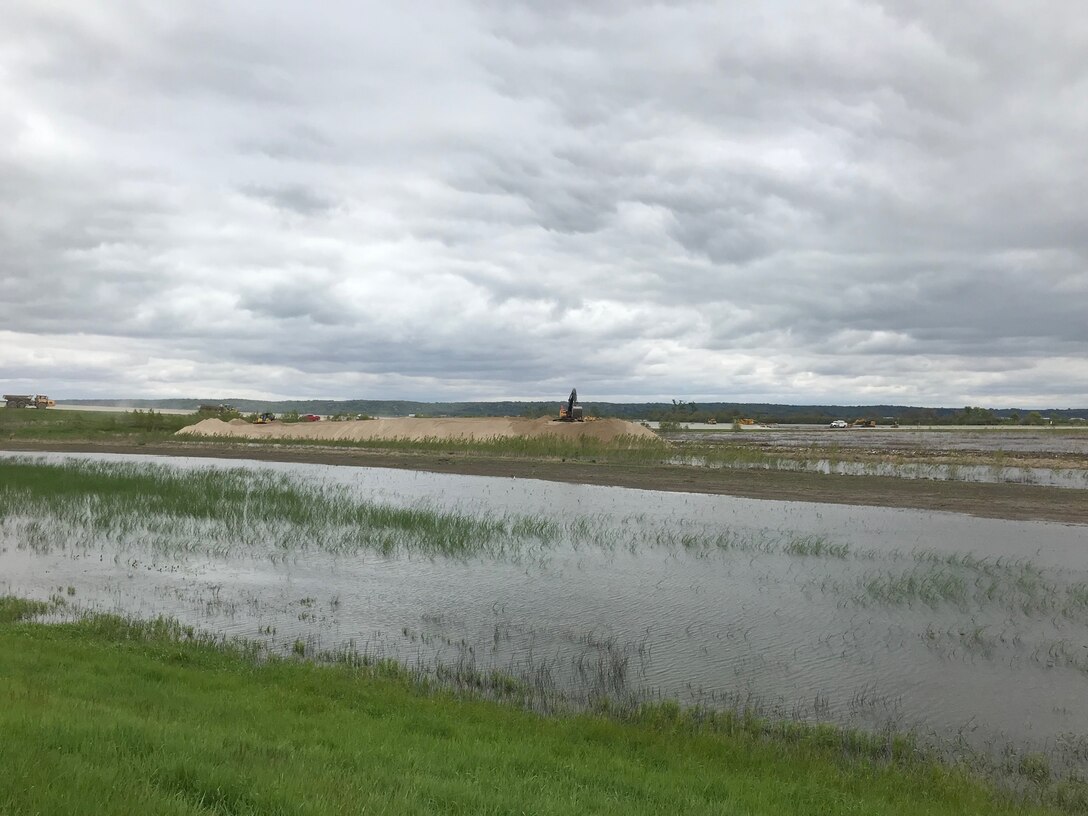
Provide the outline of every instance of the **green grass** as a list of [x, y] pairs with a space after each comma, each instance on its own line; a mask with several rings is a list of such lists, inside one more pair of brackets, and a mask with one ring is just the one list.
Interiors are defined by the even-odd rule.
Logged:
[[223, 441], [250, 446], [275, 445], [279, 446], [363, 450], [411, 454], [428, 454], [552, 460], [567, 460], [652, 465], [666, 463], [674, 454], [672, 447], [657, 437], [622, 436], [608, 442], [589, 437], [542, 436], [475, 439], [447, 439], [436, 437], [420, 439], [368, 439], [364, 440], [320, 439], [269, 436], [258, 439], [183, 435], [178, 440], [203, 441]]
[[49, 604], [43, 602], [7, 596], [0, 596], [0, 625], [14, 622], [47, 612], [50, 608]]
[[433, 510], [423, 507], [402, 507], [360, 500], [341, 486], [303, 483], [277, 473], [243, 469], [183, 469], [144, 463], [88, 462], [43, 463], [23, 458], [0, 459], [0, 522], [33, 519], [21, 529], [23, 543], [39, 552], [104, 536], [120, 543], [130, 539], [159, 552], [186, 551], [220, 554], [249, 545], [283, 551], [312, 547], [331, 552], [375, 551], [389, 553], [407, 549], [429, 555], [463, 556], [484, 553], [497, 556], [528, 543], [552, 542], [561, 532], [559, 524], [533, 516], [504, 517]]
[[0, 440], [45, 441], [98, 441], [121, 440], [131, 442], [148, 442], [172, 439], [175, 432], [204, 418], [197, 414], [184, 415], [159, 413], [153, 411], [99, 412], [57, 409], [12, 409], [0, 407]]
[[274, 555], [311, 548], [334, 553], [369, 551], [385, 553], [410, 552], [433, 556], [515, 556], [550, 548], [566, 542], [579, 546], [682, 549], [694, 555], [735, 552], [842, 558], [850, 554], [849, 546], [820, 537], [725, 530], [680, 531], [636, 523], [615, 527], [594, 516], [575, 516], [559, 520], [542, 514], [501, 514], [435, 509], [422, 505], [403, 507], [362, 500], [343, 486], [298, 480], [281, 473], [243, 468], [178, 468], [162, 464], [83, 461], [46, 463], [32, 457], [0, 458], [0, 525], [12, 527], [22, 544], [38, 552], [90, 546], [108, 539], [115, 550], [134, 548], [175, 555], [198, 552], [220, 556], [244, 551]]
[[968, 594], [967, 584], [963, 577], [950, 570], [929, 568], [931, 569], [915, 569], [899, 573], [890, 572], [869, 577], [865, 581], [865, 591], [871, 599], [888, 604], [908, 604], [918, 599], [932, 608], [943, 602], [962, 604], [967, 600]]
[[[17, 620], [40, 609], [21, 601], [3, 599], [0, 606], [0, 807], [0, 814], [335, 814], [674, 814], [926, 814], [1043, 814], [1057, 811], [1013, 803], [962, 771], [914, 757], [906, 744], [792, 724], [775, 730], [741, 717], [713, 719], [710, 726], [672, 704], [650, 707], [626, 723], [602, 714], [546, 718], [495, 703], [455, 697], [411, 681], [404, 672], [386, 664], [361, 668], [282, 660], [259, 661], [243, 648], [188, 637], [166, 621], [136, 624], [106, 615], [71, 624], [45, 625]], [[1021, 772], [1026, 784], [1046, 775], [1029, 762]], [[1065, 793], [1067, 809], [1080, 806]]]
[[809, 535], [792, 538], [782, 549], [786, 554], [799, 556], [822, 557], [830, 557], [844, 559], [850, 555], [850, 548], [848, 544], [829, 541], [825, 536]]

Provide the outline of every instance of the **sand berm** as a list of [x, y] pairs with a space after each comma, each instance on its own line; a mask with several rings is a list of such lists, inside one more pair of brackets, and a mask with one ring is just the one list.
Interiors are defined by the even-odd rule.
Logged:
[[558, 422], [547, 418], [531, 419], [514, 417], [478, 418], [395, 418], [336, 422], [326, 421], [316, 422], [253, 424], [237, 418], [228, 422], [211, 418], [178, 430], [175, 435], [259, 439], [298, 439], [354, 441], [377, 440], [475, 440], [559, 436], [573, 439], [588, 438], [607, 443], [626, 437], [651, 439], [657, 437], [653, 431], [636, 423], [615, 419], [605, 419], [587, 422]]

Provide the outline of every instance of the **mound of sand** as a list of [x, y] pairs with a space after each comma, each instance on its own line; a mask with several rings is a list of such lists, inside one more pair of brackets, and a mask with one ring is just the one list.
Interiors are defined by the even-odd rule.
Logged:
[[547, 418], [536, 419], [516, 418], [399, 418], [337, 422], [323, 421], [319, 422], [251, 424], [239, 419], [228, 422], [210, 418], [176, 431], [177, 435], [258, 439], [306, 439], [359, 441], [379, 439], [389, 440], [398, 439], [415, 441], [428, 439], [451, 440], [483, 440], [522, 437], [560, 436], [572, 438], [589, 437], [604, 442], [610, 442], [624, 436], [654, 439], [654, 432], [636, 423], [615, 419], [570, 423], [553, 421]]

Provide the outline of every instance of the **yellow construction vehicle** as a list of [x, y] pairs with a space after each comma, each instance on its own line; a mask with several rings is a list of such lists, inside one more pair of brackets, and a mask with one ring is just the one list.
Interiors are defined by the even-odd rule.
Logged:
[[275, 421], [276, 417], [274, 413], [268, 412], [264, 412], [266, 413], [261, 413], [255, 421], [255, 424], [268, 424]]
[[6, 394], [2, 396], [6, 402], [6, 407], [13, 408], [38, 408], [43, 409], [53, 407], [56, 405], [55, 401], [44, 395], [14, 395]]
[[852, 423], [851, 427], [860, 428], [875, 428], [877, 424], [875, 419], [867, 418], [858, 418]]
[[580, 422], [584, 421], [583, 410], [582, 406], [576, 404], [577, 396], [576, 388], [572, 390], [567, 402], [561, 404], [559, 408], [559, 415], [556, 421], [565, 422]]

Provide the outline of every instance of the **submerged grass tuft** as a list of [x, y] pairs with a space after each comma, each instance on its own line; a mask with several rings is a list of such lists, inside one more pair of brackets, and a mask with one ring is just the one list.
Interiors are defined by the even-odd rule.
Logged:
[[813, 535], [797, 537], [788, 542], [783, 549], [785, 553], [790, 555], [820, 557], [830, 557], [844, 559], [850, 555], [850, 548], [848, 544], [839, 542], [831, 542], [826, 537]]
[[865, 590], [869, 598], [883, 603], [894, 604], [908, 604], [914, 601], [921, 601], [930, 606], [937, 606], [940, 602], [964, 603], [967, 598], [967, 585], [963, 577], [949, 570], [941, 569], [914, 569], [904, 572], [891, 572], [870, 576], [865, 582]]

